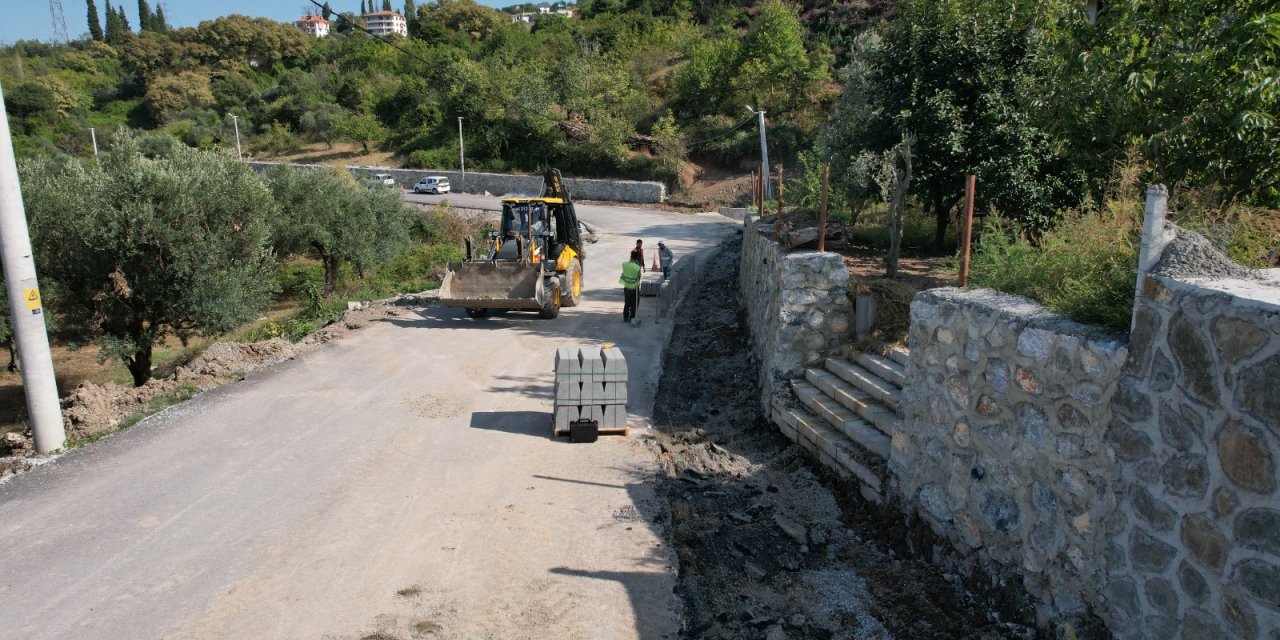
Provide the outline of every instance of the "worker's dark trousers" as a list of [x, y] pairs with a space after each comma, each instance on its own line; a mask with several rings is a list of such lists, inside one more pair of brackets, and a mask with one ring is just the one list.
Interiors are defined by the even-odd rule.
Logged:
[[638, 312], [638, 306], [639, 292], [638, 288], [624, 288], [624, 310], [623, 308], [624, 321], [629, 321], [637, 316]]

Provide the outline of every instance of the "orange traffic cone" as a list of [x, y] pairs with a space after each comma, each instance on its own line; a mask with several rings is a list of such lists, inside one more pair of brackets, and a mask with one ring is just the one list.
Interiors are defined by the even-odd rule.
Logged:
[[651, 271], [656, 272], [660, 270], [658, 262], [657, 255], [655, 254], [652, 262]]

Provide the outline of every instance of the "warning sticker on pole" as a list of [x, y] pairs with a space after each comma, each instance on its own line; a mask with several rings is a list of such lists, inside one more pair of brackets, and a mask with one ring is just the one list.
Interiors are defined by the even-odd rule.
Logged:
[[23, 296], [25, 300], [26, 306], [33, 314], [39, 314], [41, 311], [41, 303], [38, 288], [27, 288], [29, 289], [24, 289]]

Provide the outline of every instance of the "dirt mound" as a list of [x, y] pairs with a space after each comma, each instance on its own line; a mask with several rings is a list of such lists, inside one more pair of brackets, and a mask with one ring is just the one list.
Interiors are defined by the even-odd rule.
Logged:
[[176, 382], [194, 384], [200, 388], [228, 377], [238, 378], [254, 370], [292, 357], [299, 351], [294, 345], [281, 338], [275, 338], [251, 344], [234, 343], [215, 343], [186, 365], [178, 368], [175, 374]]

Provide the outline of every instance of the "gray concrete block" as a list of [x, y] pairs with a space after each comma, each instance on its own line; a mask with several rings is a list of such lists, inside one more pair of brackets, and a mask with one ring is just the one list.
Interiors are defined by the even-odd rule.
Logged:
[[600, 428], [619, 429], [627, 427], [627, 413], [624, 406], [615, 404], [613, 405], [606, 405], [604, 408], [604, 421]]
[[628, 371], [626, 359], [621, 349], [612, 346], [611, 348], [601, 349], [600, 353], [604, 367], [602, 381], [605, 382], [626, 382]]
[[604, 373], [604, 367], [600, 347], [596, 346], [581, 346], [579, 349], [579, 358], [581, 362], [581, 373], [588, 378], [593, 377], [598, 373]]
[[570, 423], [579, 419], [579, 408], [575, 405], [557, 405], [554, 414], [556, 431], [565, 431], [569, 430]]
[[613, 401], [613, 391], [608, 383], [585, 382], [582, 386], [581, 404], [606, 404]]
[[640, 296], [649, 297], [657, 296], [659, 292], [661, 284], [661, 281], [657, 280], [645, 280], [640, 283], [639, 292]]
[[555, 385], [555, 400], [557, 404], [576, 404], [580, 398], [580, 383], [575, 380], [565, 380], [557, 379]]
[[561, 346], [557, 348], [555, 359], [555, 371], [558, 377], [562, 375], [573, 375], [581, 373], [581, 363], [578, 355], [579, 347], [575, 346]]

